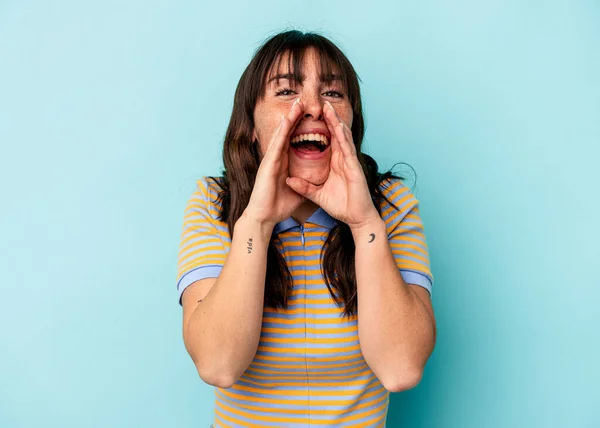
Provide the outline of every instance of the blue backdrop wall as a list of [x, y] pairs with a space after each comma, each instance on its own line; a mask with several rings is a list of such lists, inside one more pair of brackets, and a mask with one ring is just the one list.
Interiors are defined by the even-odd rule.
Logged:
[[416, 187], [431, 254], [439, 339], [421, 384], [411, 391], [393, 395], [388, 426], [413, 428], [600, 427], [598, 383], [600, 379], [598, 245], [600, 110], [600, 3], [596, 1], [353, 1], [255, 2], [6, 0], [0, 1], [0, 201], [0, 427], [207, 427], [212, 417], [213, 392], [198, 377], [181, 341], [181, 311], [175, 287], [176, 259], [184, 206], [198, 176], [219, 173], [221, 146], [237, 81], [258, 44], [274, 32], [291, 27], [324, 32], [346, 51], [362, 79], [367, 125], [366, 148], [385, 168], [400, 160], [417, 171]]

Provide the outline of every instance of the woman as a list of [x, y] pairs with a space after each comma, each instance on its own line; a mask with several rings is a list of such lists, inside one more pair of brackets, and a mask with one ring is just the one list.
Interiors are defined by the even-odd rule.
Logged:
[[179, 259], [178, 288], [183, 309], [183, 333], [185, 345], [203, 381], [216, 386], [215, 426], [304, 427], [313, 425], [370, 427], [385, 426], [390, 391], [401, 391], [416, 386], [435, 344], [435, 321], [430, 296], [432, 282], [427, 247], [416, 199], [397, 176], [378, 173], [376, 161], [360, 151], [364, 128], [358, 78], [350, 62], [334, 44], [320, 35], [290, 31], [273, 36], [257, 52], [239, 81], [223, 151], [224, 177], [201, 179], [186, 208]]

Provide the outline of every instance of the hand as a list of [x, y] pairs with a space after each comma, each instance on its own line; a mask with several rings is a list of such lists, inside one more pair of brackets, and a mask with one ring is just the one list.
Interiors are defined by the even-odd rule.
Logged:
[[292, 213], [300, 206], [304, 198], [293, 190], [287, 185], [289, 158], [288, 152], [290, 135], [301, 115], [303, 107], [299, 97], [293, 104], [287, 115], [282, 116], [282, 120], [271, 140], [260, 164], [249, 203], [244, 213], [247, 216], [258, 222], [272, 226], [290, 217]]
[[332, 152], [329, 175], [326, 181], [321, 186], [316, 186], [299, 177], [292, 177], [288, 179], [287, 183], [295, 192], [305, 197], [321, 207], [333, 217], [347, 224], [352, 228], [358, 228], [372, 221], [381, 219], [377, 210], [373, 204], [364, 173], [357, 156], [350, 129], [339, 117], [330, 103], [326, 101], [323, 111], [325, 122], [331, 134], [331, 148]]

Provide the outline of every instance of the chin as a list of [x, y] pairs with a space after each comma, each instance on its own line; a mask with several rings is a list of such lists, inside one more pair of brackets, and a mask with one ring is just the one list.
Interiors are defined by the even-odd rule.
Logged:
[[314, 185], [322, 185], [327, 180], [329, 173], [329, 165], [325, 168], [298, 168], [291, 164], [289, 171], [290, 177], [296, 177], [301, 178], [305, 180]]

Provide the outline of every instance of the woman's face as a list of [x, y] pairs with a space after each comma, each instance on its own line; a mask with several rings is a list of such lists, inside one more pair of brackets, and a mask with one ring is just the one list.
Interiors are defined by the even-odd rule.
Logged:
[[[259, 143], [259, 152], [262, 159], [281, 120], [282, 114], [287, 114], [296, 98], [300, 98], [304, 107], [303, 115], [290, 135], [289, 160], [289, 176], [302, 178], [316, 185], [324, 184], [328, 176], [331, 156], [330, 135], [323, 116], [324, 101], [329, 101], [343, 122], [351, 129], [352, 123], [353, 111], [341, 80], [335, 79], [330, 83], [323, 83], [318, 54], [310, 47], [304, 55], [302, 69], [304, 74], [302, 82], [295, 82], [288, 66], [287, 57], [284, 56], [280, 62], [279, 70], [272, 70], [268, 78], [264, 97], [257, 101], [254, 111], [254, 121], [255, 127], [253, 136]], [[306, 142], [316, 140], [321, 142], [317, 144]], [[271, 78], [280, 75], [279, 81]]]

